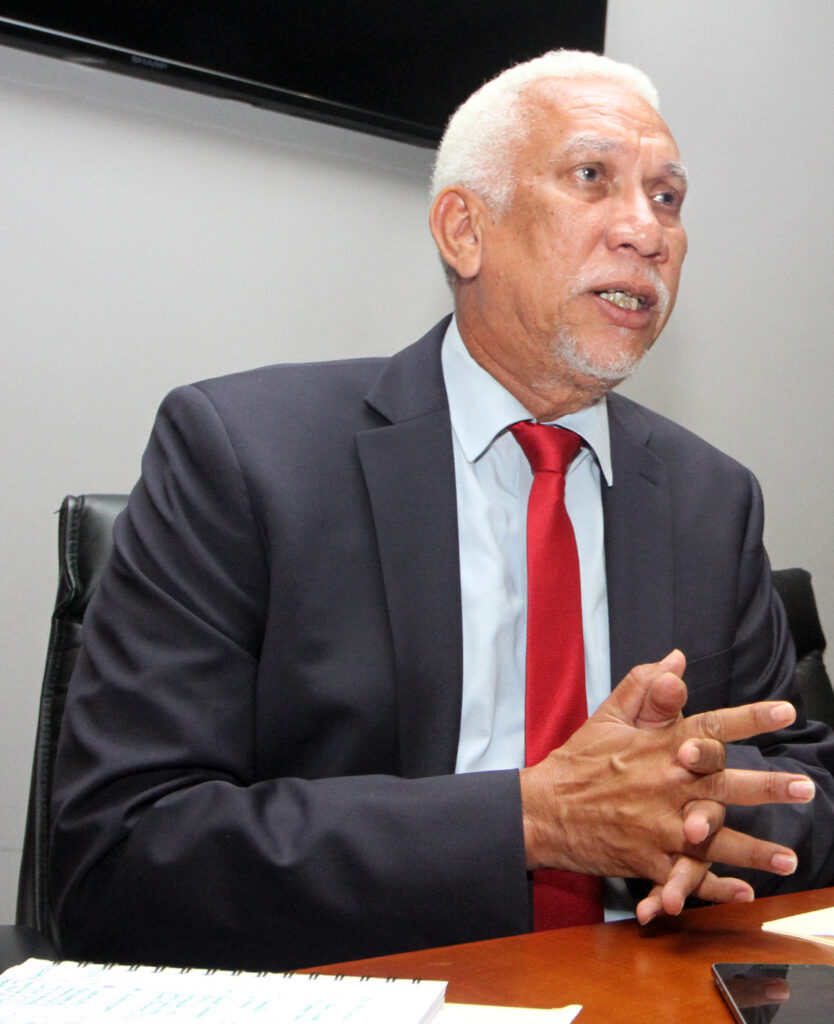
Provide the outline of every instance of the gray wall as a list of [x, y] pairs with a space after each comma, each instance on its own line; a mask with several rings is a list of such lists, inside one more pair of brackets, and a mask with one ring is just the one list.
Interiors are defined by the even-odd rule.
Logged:
[[[129, 490], [157, 404], [167, 389], [181, 382], [266, 362], [395, 351], [447, 310], [448, 300], [425, 226], [425, 189], [431, 155], [422, 150], [0, 48], [0, 130], [4, 139], [1, 271], [5, 370], [0, 378], [4, 493], [0, 501], [3, 687], [0, 708], [0, 920], [11, 920], [39, 685], [55, 580], [55, 510], [66, 492]], [[829, 106], [834, 5], [821, 0], [609, 0], [608, 53], [642, 66], [655, 78], [694, 181], [687, 214], [691, 248], [678, 312], [628, 392], [679, 419], [753, 467], [763, 483], [769, 510], [767, 539], [776, 565], [803, 564], [815, 574], [825, 626], [834, 634], [834, 589], [827, 519], [834, 475], [825, 454], [832, 419], [825, 396], [830, 364], [823, 283], [833, 216], [823, 177], [834, 160]]]

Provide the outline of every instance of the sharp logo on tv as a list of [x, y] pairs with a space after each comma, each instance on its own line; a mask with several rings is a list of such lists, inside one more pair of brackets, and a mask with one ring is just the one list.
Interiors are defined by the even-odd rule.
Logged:
[[140, 55], [132, 54], [130, 57], [131, 63], [160, 70], [166, 70], [170, 65], [164, 61]]

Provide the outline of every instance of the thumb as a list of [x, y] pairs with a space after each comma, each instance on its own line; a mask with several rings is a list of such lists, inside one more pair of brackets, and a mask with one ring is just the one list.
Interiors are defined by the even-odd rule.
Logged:
[[674, 650], [659, 662], [640, 665], [632, 669], [600, 707], [598, 712], [617, 721], [639, 728], [659, 728], [670, 724], [678, 719], [687, 699], [687, 690], [682, 678], [686, 664], [685, 656], [678, 650]]

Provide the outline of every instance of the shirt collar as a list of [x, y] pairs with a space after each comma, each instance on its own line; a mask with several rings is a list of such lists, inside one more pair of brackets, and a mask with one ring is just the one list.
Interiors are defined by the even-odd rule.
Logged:
[[[452, 425], [464, 455], [469, 462], [475, 462], [487, 451], [495, 439], [513, 423], [531, 418], [529, 411], [472, 357], [461, 338], [454, 316], [446, 332], [441, 351], [441, 360]], [[600, 401], [578, 412], [569, 414], [551, 422], [575, 431], [593, 452], [608, 485], [613, 484], [607, 406], [604, 396]]]

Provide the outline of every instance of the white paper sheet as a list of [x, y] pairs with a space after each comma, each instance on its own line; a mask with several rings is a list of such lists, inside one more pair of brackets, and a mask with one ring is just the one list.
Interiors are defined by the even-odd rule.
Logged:
[[582, 1008], [579, 1004], [559, 1008], [545, 1009], [484, 1006], [465, 1004], [446, 1003], [436, 1018], [437, 1024], [571, 1024]]
[[819, 910], [791, 916], [763, 923], [762, 930], [810, 940], [829, 945], [834, 945], [834, 908], [825, 908]]

